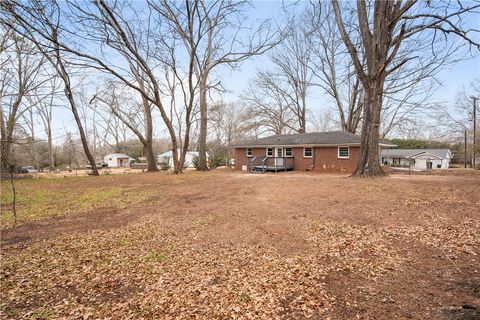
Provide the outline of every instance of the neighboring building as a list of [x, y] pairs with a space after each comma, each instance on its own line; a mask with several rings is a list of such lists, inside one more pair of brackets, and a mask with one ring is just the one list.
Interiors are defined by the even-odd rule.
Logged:
[[402, 167], [414, 170], [446, 169], [450, 167], [450, 162], [453, 156], [450, 149], [384, 149], [381, 153], [381, 160], [382, 164], [394, 167]]
[[129, 167], [130, 163], [130, 162], [134, 161], [134, 159], [125, 154], [121, 153], [112, 153], [114, 154], [109, 154], [104, 157], [104, 163], [108, 164], [108, 167]]
[[[297, 170], [303, 171], [310, 170], [325, 172], [353, 172], [357, 164], [359, 153], [361, 137], [357, 135], [340, 131], [335, 131], [331, 132], [324, 132], [304, 133], [281, 135], [276, 135], [245, 142], [233, 146], [235, 149], [235, 170], [266, 171]], [[379, 147], [395, 147], [395, 145], [381, 142]]]
[[[172, 169], [174, 166], [173, 158], [173, 154], [172, 150], [171, 150], [157, 156], [157, 163], [160, 164], [168, 164]], [[194, 158], [199, 156], [199, 152], [197, 151], [187, 151], [185, 158], [184, 168], [194, 168]], [[180, 158], [180, 154], [181, 152], [179, 149], [178, 151], [178, 155]], [[207, 161], [208, 159], [208, 153], [207, 155]]]

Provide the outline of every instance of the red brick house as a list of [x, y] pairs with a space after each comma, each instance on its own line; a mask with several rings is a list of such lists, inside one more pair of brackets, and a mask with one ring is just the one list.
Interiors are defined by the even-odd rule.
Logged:
[[[358, 135], [340, 131], [334, 131], [332, 132], [323, 132], [303, 133], [280, 135], [276, 135], [244, 142], [237, 145], [232, 145], [235, 149], [235, 170], [241, 170], [258, 172], [273, 171], [283, 171], [292, 170], [330, 172], [353, 172], [358, 161], [361, 137]], [[393, 145], [381, 142], [379, 147], [393, 147]]]

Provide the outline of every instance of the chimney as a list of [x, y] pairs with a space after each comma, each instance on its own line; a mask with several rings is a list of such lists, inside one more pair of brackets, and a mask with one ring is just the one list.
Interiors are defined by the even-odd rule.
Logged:
[[298, 131], [300, 133], [305, 133], [305, 128], [304, 127], [300, 127]]

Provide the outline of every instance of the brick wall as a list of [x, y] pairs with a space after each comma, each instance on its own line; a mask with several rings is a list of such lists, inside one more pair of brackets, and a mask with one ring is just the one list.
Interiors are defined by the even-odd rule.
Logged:
[[[246, 154], [246, 148], [236, 148], [235, 151], [235, 170], [242, 170], [242, 165], [247, 165], [248, 161]], [[266, 148], [262, 147], [258, 147], [260, 148], [252, 148], [253, 156], [254, 157], [265, 157], [266, 152]]]
[[[313, 158], [303, 158], [303, 147], [294, 147], [293, 150], [295, 170], [299, 171], [314, 170], [320, 172], [341, 172], [350, 173], [354, 170], [358, 160], [359, 154], [359, 147], [350, 147], [350, 155], [349, 159], [338, 159], [337, 154], [337, 147], [317, 147], [313, 148]], [[246, 148], [235, 148], [235, 170], [241, 170], [243, 165], [247, 165], [248, 161], [246, 154]], [[253, 156], [260, 157], [264, 157], [266, 153], [266, 147], [260, 147], [258, 148], [252, 148]]]
[[359, 156], [359, 147], [349, 147], [349, 159], [339, 159], [337, 155], [338, 150], [337, 147], [317, 147], [314, 151], [315, 160], [314, 158], [315, 168], [313, 170], [323, 172], [340, 172], [351, 173], [355, 169]]
[[310, 158], [304, 158], [303, 155], [303, 147], [295, 147], [294, 149], [293, 147], [294, 161], [294, 170], [302, 171], [311, 170], [312, 170], [313, 166], [313, 156]]

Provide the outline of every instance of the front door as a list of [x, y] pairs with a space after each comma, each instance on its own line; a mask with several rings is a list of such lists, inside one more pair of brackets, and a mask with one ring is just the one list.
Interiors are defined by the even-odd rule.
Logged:
[[428, 170], [432, 169], [433, 165], [433, 163], [432, 162], [427, 160], [426, 164], [427, 170]]
[[282, 166], [284, 165], [283, 152], [283, 147], [276, 147], [275, 150], [275, 166]]

